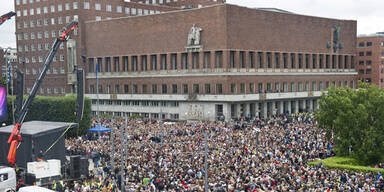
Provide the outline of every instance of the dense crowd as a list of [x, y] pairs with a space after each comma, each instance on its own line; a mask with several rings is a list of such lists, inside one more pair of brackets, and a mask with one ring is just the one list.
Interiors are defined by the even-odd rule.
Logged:
[[[335, 155], [332, 142], [327, 140], [324, 133], [316, 127], [316, 122], [310, 114], [300, 114], [302, 115], [272, 117], [268, 119], [261, 119], [257, 118], [227, 122], [199, 122], [163, 123], [158, 121], [137, 119], [128, 120], [125, 127], [125, 119], [101, 119], [100, 124], [113, 129], [113, 144], [110, 133], [105, 133], [89, 136], [66, 139], [67, 152], [71, 155], [76, 154], [86, 155], [93, 160], [95, 167], [87, 178], [72, 184], [65, 184], [60, 188], [74, 191], [120, 191], [122, 179], [127, 191], [204, 191], [205, 181], [205, 164], [208, 168], [207, 176], [209, 191], [229, 191], [320, 191], [379, 191], [383, 189], [384, 183], [383, 179], [380, 175], [327, 169], [321, 163], [316, 166], [309, 166], [308, 162], [318, 158], [325, 158]], [[120, 178], [121, 168], [124, 176]], [[110, 164], [113, 157], [114, 167]]]

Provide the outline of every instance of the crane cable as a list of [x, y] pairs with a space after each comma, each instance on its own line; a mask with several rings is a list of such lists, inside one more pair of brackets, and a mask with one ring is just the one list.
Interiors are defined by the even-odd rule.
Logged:
[[54, 143], [42, 154], [44, 155], [50, 150], [51, 150], [52, 147], [57, 144], [57, 143], [66, 133], [72, 126], [73, 125], [75, 125], [75, 123], [70, 123], [66, 129], [61, 135], [58, 139], [57, 138], [55, 142], [54, 140]]

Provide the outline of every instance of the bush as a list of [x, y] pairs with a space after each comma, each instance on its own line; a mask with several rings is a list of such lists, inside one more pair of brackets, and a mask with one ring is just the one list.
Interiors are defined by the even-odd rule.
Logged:
[[311, 165], [315, 166], [322, 162], [322, 165], [328, 168], [333, 169], [347, 170], [357, 172], [367, 172], [380, 173], [384, 173], [384, 169], [378, 168], [374, 168], [366, 166], [363, 166], [359, 165], [359, 161], [353, 158], [343, 157], [333, 157], [321, 160], [316, 160], [308, 163]]
[[[75, 122], [75, 117], [76, 95], [70, 95], [62, 97], [42, 96], [36, 96], [33, 101], [30, 107], [24, 122], [36, 120], [44, 121]], [[71, 130], [67, 132], [67, 136], [73, 137], [71, 136], [81, 135], [85, 134], [90, 127], [91, 123], [91, 100], [85, 96], [83, 118], [79, 123], [79, 128]], [[8, 96], [7, 100], [8, 104], [8, 120], [6, 124], [12, 124], [12, 113], [11, 96]], [[24, 96], [24, 101], [26, 98]]]

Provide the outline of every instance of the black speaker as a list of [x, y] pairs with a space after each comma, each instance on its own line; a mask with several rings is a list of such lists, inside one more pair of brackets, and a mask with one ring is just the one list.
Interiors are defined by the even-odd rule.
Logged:
[[23, 104], [24, 86], [24, 73], [18, 69], [16, 71], [17, 75], [16, 84], [16, 89], [17, 93], [15, 102], [16, 106], [15, 113], [15, 119], [18, 119], [19, 115], [21, 109]]
[[76, 122], [78, 122], [82, 119], [83, 115], [84, 105], [84, 70], [80, 68], [81, 69], [77, 69], [77, 95], [76, 112]]
[[34, 174], [30, 173], [25, 173], [25, 184], [28, 185], [34, 185], [36, 182], [36, 176]]
[[90, 176], [89, 175], [89, 163], [88, 158], [84, 157], [81, 157], [80, 162], [80, 174], [86, 177]]
[[78, 156], [70, 156], [70, 168], [69, 173], [70, 177], [74, 179], [76, 178], [80, 178], [81, 174], [80, 176], [80, 169], [81, 165], [80, 158], [82, 157]]

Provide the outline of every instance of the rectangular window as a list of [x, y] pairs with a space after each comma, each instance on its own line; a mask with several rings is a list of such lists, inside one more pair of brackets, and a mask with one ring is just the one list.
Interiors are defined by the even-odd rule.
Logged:
[[116, 12], [121, 13], [122, 13], [122, 6], [117, 6], [116, 8]]
[[367, 44], [367, 47], [371, 47], [372, 46], [372, 42], [367, 42], [366, 46]]
[[147, 57], [148, 56], [144, 55], [142, 56], [141, 57], [141, 70], [143, 71], [147, 71]]
[[183, 94], [188, 94], [189, 90], [188, 92], [188, 84], [184, 84], [182, 85], [183, 87]]
[[157, 56], [155, 55], [151, 55], [151, 62], [152, 70], [157, 70]]
[[132, 63], [131, 61], [132, 65], [131, 68], [132, 66], [132, 71], [137, 72], [138, 70], [138, 61], [137, 56], [132, 56]]
[[112, 10], [112, 6], [110, 5], [106, 5], [106, 10], [107, 12], [111, 12]]
[[210, 59], [211, 57], [210, 52], [204, 52], [204, 65], [203, 66], [205, 69], [210, 68]]
[[358, 48], [359, 47], [364, 47], [365, 46], [365, 42], [359, 42]]
[[244, 51], [240, 51], [239, 54], [239, 62], [240, 68], [245, 68], [245, 55]]
[[286, 68], [284, 69], [288, 68], [288, 54], [287, 53], [283, 53], [283, 68]]
[[182, 69], [188, 69], [188, 53], [182, 53]]
[[120, 88], [119, 84], [115, 84], [114, 91], [115, 94], [119, 94], [120, 92]]
[[280, 54], [278, 53], [274, 53], [275, 68], [280, 68]]
[[192, 68], [194, 69], [198, 69], [199, 67], [199, 52], [193, 52], [192, 55]]
[[145, 84], [143, 84], [142, 87], [142, 92], [143, 94], [147, 94], [148, 92], [148, 86]]
[[222, 84], [216, 84], [216, 94], [223, 94], [223, 88]]
[[166, 84], [162, 84], [162, 94], [167, 94], [167, 85]]
[[234, 68], [235, 66], [235, 51], [230, 51], [230, 68]]
[[167, 70], [167, 58], [166, 54], [161, 54], [161, 70]]
[[94, 59], [95, 58], [88, 58], [89, 68], [89, 72], [93, 73], [94, 71], [95, 73]]
[[120, 57], [114, 57], [114, 72], [119, 72], [120, 71], [119, 58]]
[[111, 72], [111, 58], [110, 57], [106, 57], [105, 60], [105, 72]]
[[95, 10], [96, 10], [100, 11], [101, 9], [101, 4], [97, 3], [95, 5]]
[[249, 93], [252, 93], [253, 94], [255, 90], [254, 87], [254, 83], [249, 83]]
[[263, 68], [263, 53], [262, 52], [258, 52], [257, 55], [258, 55], [257, 58], [258, 68]]
[[230, 93], [232, 94], [236, 94], [236, 84], [231, 84], [230, 87]]
[[314, 80], [312, 83], [312, 91], [317, 91], [317, 84]]
[[198, 94], [199, 94], [199, 84], [193, 84], [193, 93]]
[[372, 56], [372, 51], [367, 51], [366, 54], [366, 56]]
[[240, 86], [240, 92], [241, 94], [245, 94], [245, 83], [241, 83]]
[[157, 84], [152, 84], [152, 94], [157, 94], [158, 93], [157, 88]]
[[211, 93], [211, 89], [210, 84], [205, 84], [205, 94], [210, 94]]
[[290, 92], [296, 92], [296, 84], [293, 82], [291, 82], [291, 87], [289, 88], [291, 88]]
[[134, 94], [138, 94], [138, 85], [137, 84], [133, 84], [132, 89], [132, 93]]
[[359, 56], [364, 56], [364, 52], [359, 52]]
[[174, 71], [175, 70], [177, 69], [177, 54], [175, 53], [173, 54], [171, 54], [171, 67]]
[[128, 84], [124, 84], [124, 92], [125, 94], [129, 93], [129, 85]]
[[172, 94], [177, 94], [178, 93], [177, 84], [172, 84]]
[[298, 68], [301, 69], [303, 68], [303, 57], [302, 59], [303, 56], [300, 52], [298, 55]]
[[370, 69], [366, 69], [366, 74], [371, 74], [372, 72], [372, 70]]
[[291, 53], [290, 56], [290, 60], [291, 68], [296, 68], [295, 58], [295, 54], [293, 53]]
[[90, 3], [88, 2], [84, 2], [84, 6], [83, 4], [84, 8], [85, 9], [90, 9]]
[[216, 51], [215, 54], [215, 68], [222, 68], [223, 64], [223, 52], [221, 51]]
[[254, 68], [254, 52], [249, 52], [249, 59], [248, 57], [249, 61], [249, 68]]

